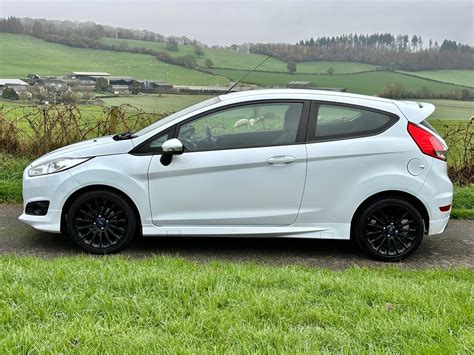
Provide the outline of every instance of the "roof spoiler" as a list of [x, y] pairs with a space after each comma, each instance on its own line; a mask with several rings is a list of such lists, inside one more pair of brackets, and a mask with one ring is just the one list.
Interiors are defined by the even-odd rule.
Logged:
[[415, 123], [420, 123], [431, 115], [435, 110], [435, 106], [430, 103], [419, 102], [405, 101], [395, 101], [396, 105], [402, 113], [407, 119], [409, 121]]

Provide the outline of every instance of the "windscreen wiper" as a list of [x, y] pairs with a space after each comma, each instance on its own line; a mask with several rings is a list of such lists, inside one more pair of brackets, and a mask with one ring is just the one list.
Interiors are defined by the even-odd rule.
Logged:
[[136, 137], [138, 137], [131, 132], [132, 131], [126, 131], [128, 132], [123, 132], [119, 134], [114, 135], [113, 138], [114, 140], [119, 141], [117, 140], [122, 140], [131, 139]]

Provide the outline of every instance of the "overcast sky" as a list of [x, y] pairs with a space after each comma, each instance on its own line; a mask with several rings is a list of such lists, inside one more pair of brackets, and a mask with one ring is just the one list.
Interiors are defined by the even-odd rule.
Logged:
[[439, 41], [446, 38], [474, 45], [474, 1], [456, 1], [360, 0], [325, 1], [313, 0], [255, 0], [251, 1], [207, 0], [114, 0], [61, 0], [0, 0], [0, 16], [5, 17], [10, 16], [70, 20], [88, 21], [122, 27], [151, 30], [166, 35], [188, 36], [207, 44], [229, 45], [234, 43], [255, 42], [278, 42], [293, 43], [299, 40], [325, 35], [329, 36], [346, 33], [361, 33], [390, 32], [394, 34], [420, 34], [426, 44], [429, 38]]

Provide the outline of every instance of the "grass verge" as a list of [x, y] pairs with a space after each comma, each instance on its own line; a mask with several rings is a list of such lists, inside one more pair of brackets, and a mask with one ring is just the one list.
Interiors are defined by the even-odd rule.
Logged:
[[1, 353], [60, 352], [126, 352], [136, 353], [164, 352], [181, 353], [214, 352], [251, 353], [314, 352], [467, 353], [474, 347], [473, 271], [466, 269], [409, 271], [391, 267], [378, 269], [352, 268], [341, 272], [298, 266], [265, 266], [246, 263], [213, 262], [204, 264], [189, 262], [178, 258], [162, 257], [134, 260], [118, 256], [100, 258], [84, 257], [45, 259], [29, 257], [3, 256], [0, 260], [0, 348]]

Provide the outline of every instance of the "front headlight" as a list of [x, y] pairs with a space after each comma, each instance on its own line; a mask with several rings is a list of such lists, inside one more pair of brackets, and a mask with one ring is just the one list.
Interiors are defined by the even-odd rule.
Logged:
[[44, 175], [58, 172], [63, 171], [80, 164], [86, 161], [92, 159], [89, 157], [87, 158], [59, 158], [49, 161], [37, 166], [31, 167], [28, 171], [28, 175], [31, 177]]

